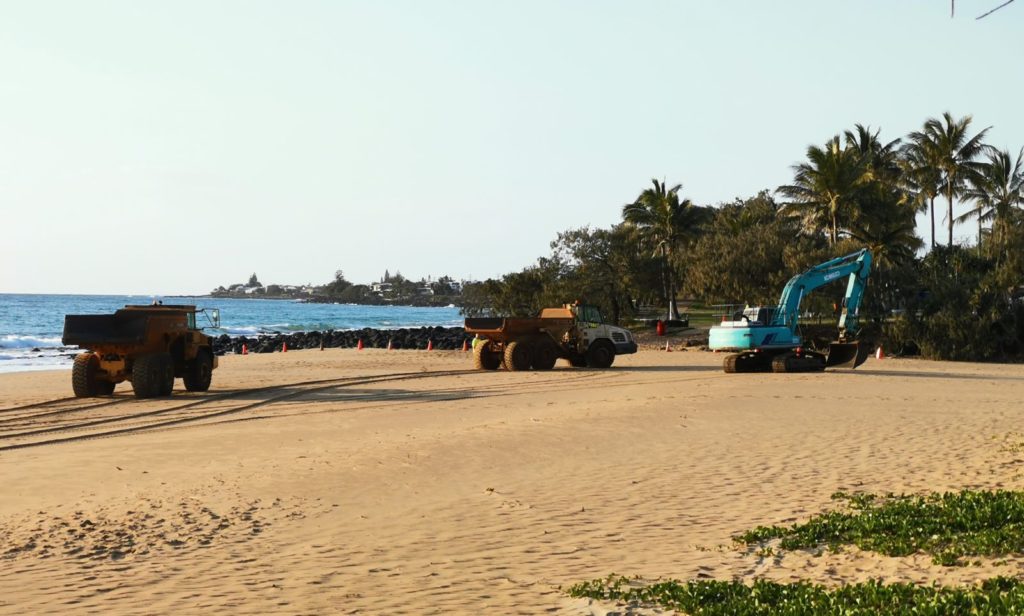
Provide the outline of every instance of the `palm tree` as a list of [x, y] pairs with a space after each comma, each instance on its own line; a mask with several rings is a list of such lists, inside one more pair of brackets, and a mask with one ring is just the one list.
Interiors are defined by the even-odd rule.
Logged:
[[680, 200], [678, 194], [682, 187], [680, 183], [668, 189], [665, 183], [652, 178], [653, 187], [644, 190], [635, 201], [624, 206], [622, 212], [623, 219], [628, 224], [637, 228], [645, 239], [653, 248], [654, 254], [662, 258], [662, 281], [668, 304], [667, 320], [679, 320], [679, 314], [676, 297], [677, 286], [672, 257], [679, 244], [695, 230], [697, 213], [689, 198]]
[[838, 134], [825, 144], [824, 148], [809, 146], [806, 154], [808, 162], [793, 166], [795, 175], [793, 184], [781, 186], [776, 190], [793, 201], [785, 205], [787, 210], [800, 212], [806, 228], [814, 232], [828, 230], [831, 246], [838, 241], [841, 222], [845, 223], [851, 218], [857, 207], [857, 192], [866, 179], [866, 162], [857, 149], [850, 147], [842, 148]]
[[915, 209], [902, 201], [903, 197], [898, 190], [879, 188], [874, 197], [866, 201], [865, 209], [851, 223], [847, 232], [850, 237], [865, 245], [871, 252], [880, 268], [906, 263], [912, 260], [924, 243], [916, 233]]
[[1024, 148], [1021, 149], [1014, 162], [1009, 151], [988, 147], [986, 152], [988, 160], [980, 164], [977, 170], [969, 179], [969, 187], [964, 193], [965, 198], [974, 200], [976, 208], [959, 217], [958, 221], [965, 220], [971, 217], [977, 217], [979, 226], [979, 247], [981, 243], [981, 226], [983, 222], [991, 222], [993, 243], [997, 251], [1001, 255], [1013, 209], [1024, 206]]
[[935, 230], [935, 200], [939, 195], [942, 182], [942, 173], [939, 167], [940, 158], [935, 148], [922, 132], [913, 132], [909, 137], [911, 141], [903, 147], [901, 165], [903, 169], [902, 177], [905, 187], [913, 196], [919, 211], [930, 211], [931, 243], [931, 248], [935, 247], [936, 243]]
[[[942, 175], [942, 189], [948, 201], [948, 244], [953, 245], [953, 228], [954, 224], [953, 207], [955, 198], [963, 193], [968, 177], [976, 167], [974, 160], [984, 149], [983, 139], [991, 127], [987, 127], [971, 138], [967, 136], [972, 119], [970, 115], [956, 120], [949, 112], [944, 112], [942, 121], [932, 118], [926, 121], [920, 135], [928, 144], [927, 148], [935, 150], [932, 154]], [[911, 136], [913, 141], [916, 133]]]
[[896, 185], [899, 181], [901, 174], [899, 155], [899, 149], [902, 139], [896, 139], [883, 145], [878, 138], [881, 129], [871, 132], [871, 128], [857, 123], [854, 131], [845, 131], [844, 135], [847, 148], [854, 148], [863, 159], [869, 179], [891, 185]]

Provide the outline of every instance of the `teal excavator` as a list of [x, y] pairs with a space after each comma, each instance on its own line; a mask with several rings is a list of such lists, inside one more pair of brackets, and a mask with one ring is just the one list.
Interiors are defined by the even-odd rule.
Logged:
[[[790, 279], [784, 289], [776, 307], [749, 307], [710, 329], [709, 346], [711, 350], [733, 352], [724, 359], [724, 369], [726, 373], [749, 372], [817, 372], [833, 366], [846, 366], [855, 368], [864, 362], [871, 349], [855, 340], [859, 329], [859, 308], [870, 272], [872, 254], [865, 249], [822, 263]], [[831, 343], [827, 355], [805, 347], [798, 330], [801, 300], [809, 293], [844, 276], [849, 277], [838, 325], [839, 339]]]

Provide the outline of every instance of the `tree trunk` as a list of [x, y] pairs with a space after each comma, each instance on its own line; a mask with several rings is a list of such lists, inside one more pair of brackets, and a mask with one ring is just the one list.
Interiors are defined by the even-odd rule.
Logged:
[[948, 206], [948, 245], [953, 246], [953, 227], [954, 223], [953, 218], [953, 191], [951, 186], [947, 194], [949, 203]]
[[935, 198], [933, 195], [930, 199], [931, 225], [931, 248], [934, 249], [936, 244], [935, 214]]
[[663, 291], [664, 296], [668, 305], [666, 317], [666, 321], [671, 319], [671, 303], [673, 300], [669, 283], [668, 262], [663, 256], [663, 261], [661, 271]]
[[671, 250], [666, 246], [663, 250], [666, 293], [668, 304], [667, 321], [679, 320], [679, 313], [676, 298], [676, 291], [674, 275], [671, 263]]
[[679, 321], [680, 317], [676, 297], [676, 290], [674, 281], [670, 281], [670, 295], [668, 307], [668, 312], [669, 320]]

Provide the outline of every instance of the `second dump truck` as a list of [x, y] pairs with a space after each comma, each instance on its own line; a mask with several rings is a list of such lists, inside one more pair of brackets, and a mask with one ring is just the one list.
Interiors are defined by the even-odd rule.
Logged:
[[465, 331], [479, 338], [473, 349], [475, 368], [485, 370], [495, 370], [502, 366], [511, 371], [530, 370], [551, 370], [560, 358], [568, 360], [573, 367], [609, 368], [617, 355], [637, 353], [637, 344], [628, 330], [604, 323], [600, 311], [596, 306], [581, 304], [566, 304], [559, 308], [545, 308], [537, 317], [529, 318], [500, 317], [496, 318], [466, 318]]

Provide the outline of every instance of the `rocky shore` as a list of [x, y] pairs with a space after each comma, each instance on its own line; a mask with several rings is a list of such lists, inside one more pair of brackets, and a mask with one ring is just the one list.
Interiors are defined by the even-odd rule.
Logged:
[[255, 337], [222, 335], [214, 339], [214, 351], [218, 356], [230, 353], [241, 353], [244, 344], [250, 353], [269, 353], [282, 350], [284, 343], [291, 350], [320, 348], [322, 343], [325, 348], [355, 348], [361, 340], [365, 348], [387, 348], [389, 340], [393, 349], [425, 349], [431, 341], [434, 349], [443, 350], [455, 350], [463, 348], [463, 343], [471, 340], [472, 336], [467, 335], [462, 327], [439, 327], [430, 327], [388, 330], [382, 330], [366, 328], [358, 330], [342, 331], [329, 330], [325, 332], [316, 331], [287, 334], [259, 335]]

